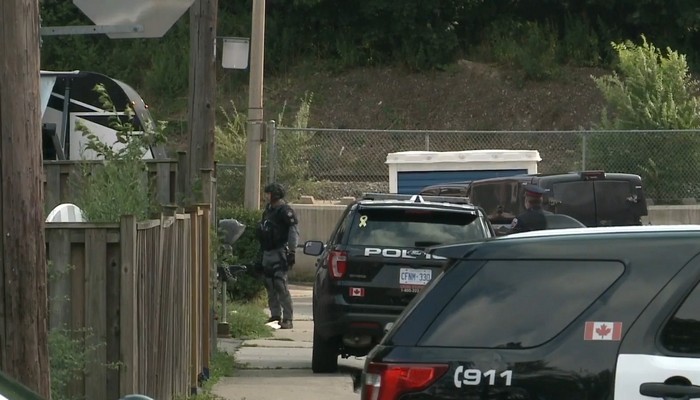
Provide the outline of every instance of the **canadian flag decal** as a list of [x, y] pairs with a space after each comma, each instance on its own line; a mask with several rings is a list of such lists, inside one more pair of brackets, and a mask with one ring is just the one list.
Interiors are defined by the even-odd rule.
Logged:
[[360, 288], [352, 287], [349, 289], [349, 293], [351, 297], [364, 297], [365, 293], [365, 289], [364, 288]]
[[622, 332], [622, 322], [595, 322], [589, 321], [585, 323], [584, 340], [596, 340], [619, 341], [621, 340]]

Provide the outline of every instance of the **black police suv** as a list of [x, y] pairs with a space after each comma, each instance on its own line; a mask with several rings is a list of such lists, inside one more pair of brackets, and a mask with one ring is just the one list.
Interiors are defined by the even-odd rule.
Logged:
[[362, 376], [362, 400], [495, 399], [547, 400], [560, 399], [700, 399], [700, 225], [641, 226], [585, 228], [526, 232], [489, 240], [435, 247], [427, 254], [448, 258], [445, 271], [414, 299], [376, 347], [367, 356]]
[[315, 373], [334, 372], [338, 368], [338, 356], [364, 356], [380, 341], [388, 324], [394, 321], [412, 299], [442, 271], [444, 257], [424, 253], [427, 247], [441, 244], [484, 239], [495, 235], [482, 209], [472, 205], [464, 198], [434, 197], [382, 194], [367, 194], [346, 208], [329, 240], [325, 243], [318, 241], [306, 241], [304, 254], [318, 256], [313, 295], [313, 316], [314, 322], [312, 368]]

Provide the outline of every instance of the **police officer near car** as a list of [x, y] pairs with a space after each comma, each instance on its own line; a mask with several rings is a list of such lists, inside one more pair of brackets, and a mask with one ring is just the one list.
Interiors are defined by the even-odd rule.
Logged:
[[510, 228], [510, 233], [526, 232], [528, 231], [543, 230], [547, 228], [547, 224], [546, 215], [552, 213], [547, 211], [543, 210], [542, 205], [544, 190], [538, 186], [534, 185], [526, 185], [524, 189], [525, 199], [525, 205], [526, 211], [517, 216], [512, 221]]
[[298, 221], [294, 211], [285, 201], [285, 189], [280, 183], [269, 183], [264, 189], [267, 201], [257, 232], [258, 239], [261, 247], [262, 255], [260, 263], [268, 296], [268, 306], [270, 310], [271, 316], [268, 322], [278, 321], [281, 329], [293, 329], [293, 306], [291, 297], [288, 287], [288, 272], [295, 263], [295, 252], [299, 238]]

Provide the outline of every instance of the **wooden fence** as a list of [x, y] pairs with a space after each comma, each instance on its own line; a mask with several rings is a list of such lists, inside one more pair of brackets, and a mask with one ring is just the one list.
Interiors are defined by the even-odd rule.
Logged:
[[[44, 161], [44, 170], [45, 209], [47, 212], [62, 203], [75, 201], [76, 194], [70, 180], [80, 172], [79, 168], [84, 165], [91, 166], [99, 165], [103, 161], [72, 161]], [[146, 164], [148, 169], [148, 176], [155, 199], [161, 204], [177, 204], [182, 185], [178, 180], [182, 174], [178, 174], [178, 170], [183, 170], [178, 164], [183, 162], [182, 160], [168, 159], [161, 160], [148, 160]]]
[[153, 220], [137, 221], [132, 217], [123, 217], [120, 224], [46, 223], [47, 254], [54, 274], [49, 284], [51, 330], [64, 327], [74, 331], [88, 328], [85, 339], [87, 345], [95, 348], [87, 359], [92, 361], [85, 374], [73, 383], [72, 390], [74, 395], [90, 399], [118, 399], [126, 394], [139, 393], [158, 399], [168, 399], [187, 394], [197, 387], [199, 376], [210, 367], [211, 346], [210, 289], [211, 270], [210, 247], [210, 205], [202, 204], [179, 214], [165, 215]]
[[[187, 152], [179, 151], [176, 159], [169, 159], [145, 160], [148, 171], [148, 180], [152, 194], [157, 203], [163, 205], [181, 204], [185, 197], [184, 191], [187, 174]], [[63, 203], [75, 203], [77, 196], [75, 185], [70, 181], [81, 172], [81, 168], [85, 166], [93, 168], [102, 164], [100, 160], [70, 160], [66, 161], [44, 161], [44, 211], [48, 214], [56, 206]], [[212, 212], [216, 212], [216, 162], [213, 169], [202, 169], [200, 173], [202, 185], [202, 195], [199, 201], [212, 205]], [[212, 220], [216, 221], [215, 215], [212, 215]]]
[[[162, 205], [180, 204], [184, 196], [185, 179], [187, 175], [187, 163], [186, 152], [180, 150], [176, 159], [165, 159], [145, 160], [150, 190], [156, 201]], [[75, 189], [71, 182], [72, 177], [81, 172], [80, 168], [84, 166], [93, 167], [103, 163], [99, 160], [70, 160], [66, 161], [44, 161], [44, 175], [45, 209], [47, 213], [59, 204], [67, 202], [75, 202], [76, 196]], [[216, 192], [216, 162], [213, 170], [203, 168], [200, 172], [202, 179], [202, 191], [199, 201], [213, 205], [211, 209], [215, 210]]]

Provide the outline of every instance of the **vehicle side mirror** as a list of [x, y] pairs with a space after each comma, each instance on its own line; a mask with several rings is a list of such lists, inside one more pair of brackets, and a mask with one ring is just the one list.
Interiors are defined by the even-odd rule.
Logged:
[[323, 252], [325, 245], [323, 242], [319, 241], [306, 241], [304, 245], [304, 251], [303, 249], [304, 254], [314, 256], [318, 256]]

